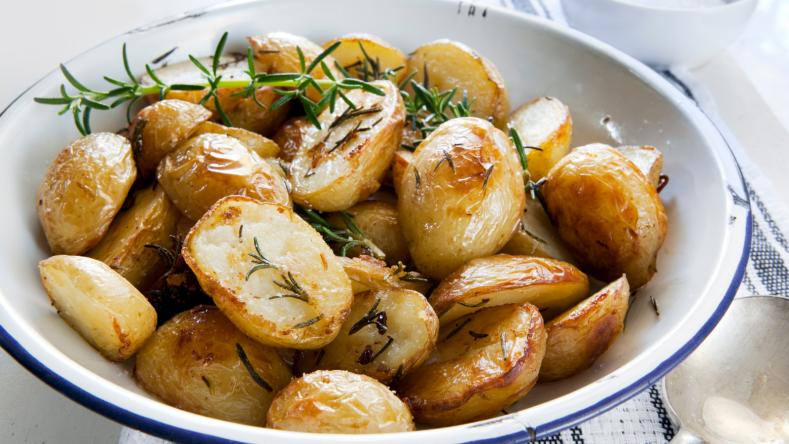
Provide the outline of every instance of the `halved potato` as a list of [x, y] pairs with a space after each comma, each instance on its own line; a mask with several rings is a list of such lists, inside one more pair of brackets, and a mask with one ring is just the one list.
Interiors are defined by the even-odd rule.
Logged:
[[556, 259], [567, 263], [574, 264], [575, 260], [549, 219], [545, 210], [539, 201], [527, 196], [525, 203], [525, 210], [518, 229], [506, 245], [502, 248], [501, 253], [516, 255], [533, 256]]
[[276, 349], [259, 343], [246, 336], [215, 307], [199, 306], [177, 315], [160, 327], [137, 356], [134, 375], [141, 387], [167, 404], [183, 410], [218, 419], [255, 426], [265, 426], [268, 409], [276, 394], [286, 386], [292, 378], [290, 370]]
[[182, 253], [187, 263], [195, 273], [203, 289], [210, 294], [219, 308], [247, 335], [267, 345], [305, 349], [322, 348], [336, 337], [351, 308], [353, 295], [349, 280], [335, 256], [316, 231], [286, 206], [261, 202], [247, 197], [231, 196], [219, 201], [201, 218], [186, 238]]
[[[418, 71], [413, 79], [418, 83], [425, 84], [425, 65], [427, 69], [427, 89], [437, 88], [442, 92], [458, 88], [452, 102], [460, 101], [465, 90], [468, 96], [468, 100], [475, 99], [470, 110], [470, 116], [484, 119], [493, 118], [492, 123], [499, 129], [505, 130], [510, 110], [508, 94], [504, 81], [493, 63], [462, 43], [443, 39], [423, 45], [408, 57], [406, 75]], [[410, 85], [407, 90], [412, 93]]]
[[413, 152], [405, 149], [398, 149], [395, 151], [394, 160], [392, 166], [392, 180], [395, 191], [398, 196], [401, 194], [401, 182], [414, 156]]
[[442, 279], [470, 260], [495, 254], [505, 245], [519, 225], [525, 202], [523, 171], [516, 152], [505, 134], [486, 121], [476, 118], [457, 118], [442, 124], [419, 146], [401, 182], [398, 209], [402, 230], [409, 245], [411, 256], [421, 272], [434, 279]]
[[50, 248], [54, 254], [83, 254], [98, 243], [107, 231], [113, 219], [121, 208], [137, 176], [131, 145], [124, 137], [109, 133], [98, 133], [83, 137], [73, 142], [61, 151], [49, 167], [38, 189], [36, 209]]
[[625, 273], [632, 288], [636, 289], [646, 284], [656, 272], [656, 256], [665, 238], [667, 227], [666, 213], [655, 189], [633, 163], [610, 147], [599, 143], [578, 148], [564, 158], [552, 169], [542, 190], [549, 212], [561, 237], [576, 259], [581, 269], [600, 280], [613, 281]]
[[410, 290], [374, 290], [355, 295], [353, 307], [337, 338], [321, 350], [300, 351], [294, 366], [294, 373], [298, 375], [318, 370], [344, 370], [369, 376], [383, 383], [390, 383], [401, 376], [420, 366], [432, 351], [437, 339], [439, 324], [435, 313], [423, 295]]
[[527, 303], [486, 308], [441, 327], [437, 346], [422, 366], [404, 377], [395, 387], [397, 394], [405, 399], [417, 421], [442, 426], [457, 424], [485, 419], [496, 414], [525, 395], [536, 382], [546, 346], [546, 332], [538, 308]]
[[426, 277], [415, 271], [406, 272], [404, 267], [400, 265], [389, 267], [382, 261], [366, 255], [362, 255], [357, 258], [337, 257], [339, 261], [351, 282], [354, 294], [370, 290], [405, 289], [416, 291], [426, 296], [433, 284]]
[[548, 337], [547, 347], [539, 375], [539, 382], [555, 381], [571, 377], [589, 368], [614, 342], [622, 331], [630, 294], [627, 279], [623, 276], [598, 292], [545, 325]]
[[122, 362], [136, 353], [154, 332], [157, 322], [157, 315], [154, 309], [142, 294], [130, 283], [102, 262], [87, 257], [61, 255], [51, 257], [39, 263], [39, 268], [44, 288], [61, 318], [67, 323], [106, 358], [113, 361]]
[[162, 188], [151, 185], [133, 194], [133, 205], [116, 216], [106, 234], [96, 246], [86, 253], [87, 256], [104, 262], [141, 291], [147, 291], [168, 269], [168, 265], [161, 261], [157, 250], [145, 245], [157, 245], [172, 251], [176, 247], [174, 239], [181, 216], [177, 208], [172, 204]]
[[407, 406], [385, 386], [372, 378], [343, 371], [318, 371], [294, 380], [282, 391], [277, 395], [268, 413], [267, 428], [313, 433], [368, 434], [405, 432], [415, 430], [412, 416]]
[[487, 307], [516, 303], [520, 304], [528, 302], [538, 307], [542, 316], [547, 320], [557, 316], [586, 297], [589, 292], [589, 280], [585, 274], [570, 264], [556, 260], [535, 257], [499, 255], [472, 260], [442, 281], [430, 296], [430, 301], [443, 326], [448, 324], [461, 317]]
[[347, 97], [356, 106], [356, 110], [351, 110], [343, 100], [338, 102], [333, 113], [327, 108], [318, 117], [322, 130], [311, 125], [306, 129], [299, 151], [292, 161], [290, 169], [290, 180], [293, 187], [293, 200], [302, 205], [322, 211], [335, 211], [344, 210], [367, 198], [380, 187], [380, 182], [391, 164], [395, 150], [399, 146], [405, 114], [404, 106], [398, 88], [388, 81], [370, 82], [386, 94], [382, 97], [359, 89], [348, 92]]
[[661, 152], [655, 148], [650, 146], [621, 146], [614, 149], [631, 161], [644, 175], [656, 189], [659, 183], [663, 164], [663, 156]]
[[240, 128], [232, 128], [211, 122], [203, 122], [195, 131], [192, 135], [192, 138], [206, 133], [215, 134], [224, 134], [236, 138], [243, 144], [262, 158], [271, 157], [276, 157], [280, 150], [278, 145], [273, 141], [253, 132]]
[[[261, 108], [252, 97], [231, 97], [231, 95], [245, 89], [243, 88], [219, 88], [217, 93], [221, 107], [235, 127], [245, 129], [266, 136], [272, 135], [287, 117], [289, 110], [289, 103], [275, 110]], [[160, 68], [155, 71], [156, 76], [167, 85], [205, 83], [204, 74], [192, 61], [188, 60]], [[223, 80], [248, 80], [248, 64], [245, 53], [221, 56], [217, 74], [222, 76]], [[165, 99], [176, 99], [198, 104], [209, 90], [207, 88], [200, 91], [170, 91]], [[257, 89], [256, 93], [257, 101], [269, 108], [280, 96], [274, 92], [275, 87], [265, 86]], [[210, 98], [204, 106], [212, 112], [212, 116], [216, 121], [221, 121], [214, 98]], [[211, 67], [213, 63], [213, 56], [197, 58], [205, 67]], [[142, 85], [151, 85], [155, 84], [148, 74], [139, 79]], [[153, 94], [146, 97], [151, 103], [158, 101], [158, 94]], [[255, 61], [256, 72], [264, 72], [262, 63]]]
[[323, 49], [327, 48], [339, 41], [341, 45], [332, 53], [332, 57], [351, 75], [360, 79], [365, 79], [364, 72], [364, 61], [367, 60], [368, 72], [367, 80], [374, 80], [376, 70], [382, 76], [386, 69], [394, 70], [399, 67], [404, 67], [398, 73], [402, 79], [406, 63], [406, 58], [402, 52], [380, 38], [369, 34], [360, 33], [351, 34], [323, 43]]
[[168, 156], [160, 163], [157, 173], [159, 182], [175, 205], [187, 217], [194, 220], [200, 219], [207, 210], [221, 198], [232, 195], [245, 195], [266, 202], [288, 205], [290, 200], [285, 180], [270, 168], [266, 162], [237, 139], [223, 134], [204, 134], [188, 140]]
[[572, 125], [572, 121], [569, 110], [561, 101], [552, 97], [544, 97], [522, 106], [513, 112], [509, 119], [509, 123], [518, 133], [524, 145], [543, 149], [542, 151], [531, 149], [525, 149], [528, 161], [528, 170], [533, 181], [538, 181], [547, 175], [550, 170], [559, 160], [570, 152]]
[[307, 122], [305, 116], [291, 118], [285, 122], [279, 129], [273, 137], [273, 141], [279, 146], [281, 150], [277, 156], [287, 162], [292, 161], [298, 153], [304, 136], [307, 130], [311, 124]]
[[[364, 234], [369, 239], [384, 252], [386, 261], [391, 265], [395, 265], [399, 262], [410, 263], [410, 256], [407, 243], [401, 231], [398, 216], [397, 205], [381, 201], [374, 201], [370, 200], [359, 203], [345, 211], [351, 216], [353, 222]], [[326, 220], [333, 225], [343, 228], [348, 228], [340, 214], [336, 213], [328, 216]], [[361, 248], [357, 247], [348, 251], [350, 256], [359, 256]]]

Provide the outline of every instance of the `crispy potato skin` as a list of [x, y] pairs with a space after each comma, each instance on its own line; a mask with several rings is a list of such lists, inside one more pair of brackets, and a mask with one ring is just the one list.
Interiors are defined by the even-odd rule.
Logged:
[[[409, 290], [372, 290], [355, 295], [353, 307], [336, 340], [320, 350], [299, 351], [294, 367], [294, 373], [298, 375], [318, 370], [344, 370], [369, 376], [383, 383], [391, 383], [399, 372], [403, 375], [420, 366], [432, 351], [437, 339], [439, 324], [435, 313], [422, 294]], [[361, 321], [375, 305], [379, 301], [374, 313], [385, 313], [386, 319], [385, 325], [386, 329], [382, 335], [375, 324], [370, 324], [351, 334], [351, 330], [357, 322]], [[386, 345], [391, 338], [392, 342], [380, 355], [376, 356]], [[374, 357], [375, 361], [366, 362], [364, 359]]]
[[422, 282], [421, 279], [413, 279], [405, 280], [400, 277], [407, 277], [405, 273], [394, 275], [393, 267], [389, 269], [385, 262], [366, 255], [362, 255], [357, 258], [337, 257], [337, 258], [351, 282], [354, 294], [364, 292], [369, 290], [404, 289], [412, 290], [426, 296], [433, 284], [420, 274], [416, 273], [416, 277], [425, 279]]
[[470, 261], [443, 280], [430, 296], [430, 302], [439, 317], [442, 327], [465, 315], [476, 312], [482, 308], [514, 303], [519, 304], [528, 302], [538, 308], [543, 318], [548, 319], [555, 317], [585, 298], [589, 292], [589, 280], [585, 274], [570, 264], [556, 260], [545, 258], [501, 254]]
[[122, 362], [136, 353], [154, 332], [157, 322], [157, 314], [145, 297], [127, 281], [102, 262], [87, 257], [58, 255], [39, 262], [39, 268], [43, 284], [52, 304], [65, 321], [106, 358], [112, 361]]
[[603, 281], [612, 281], [625, 273], [632, 288], [636, 289], [646, 284], [656, 272], [656, 256], [665, 238], [667, 227], [666, 213], [655, 189], [633, 163], [607, 145], [595, 144], [575, 149], [571, 154], [565, 157], [552, 169], [542, 190], [549, 211], [560, 235], [573, 254], [582, 270]]
[[158, 245], [169, 250], [175, 250], [175, 243], [170, 236], [175, 236], [181, 215], [177, 208], [172, 204], [162, 188], [150, 186], [136, 192], [133, 197], [134, 203], [130, 208], [118, 214], [110, 226], [106, 234], [96, 246], [86, 253], [86, 256], [102, 261], [112, 268], [142, 292], [147, 291], [167, 270], [166, 266], [160, 259], [155, 249], [145, 247], [145, 245]]
[[551, 382], [571, 377], [589, 368], [614, 342], [622, 331], [630, 294], [627, 280], [624, 276], [577, 305], [559, 317], [545, 325], [548, 337], [547, 347], [539, 375], [539, 382]]
[[[185, 261], [194, 272], [203, 288], [227, 317], [246, 334], [258, 341], [271, 346], [304, 349], [315, 349], [325, 346], [335, 338], [351, 309], [353, 295], [350, 282], [339, 262], [317, 232], [287, 206], [265, 203], [244, 196], [230, 196], [219, 201], [198, 221], [185, 240], [182, 252]], [[257, 239], [263, 257], [277, 267], [258, 269], [246, 279], [247, 273], [257, 264], [251, 260], [249, 253], [257, 253], [253, 239]], [[307, 301], [291, 297], [274, 297], [285, 294], [293, 294], [293, 290], [281, 287], [292, 278], [307, 295]]]
[[[384, 252], [386, 262], [391, 265], [396, 265], [399, 261], [406, 265], [411, 261], [407, 243], [401, 231], [398, 216], [397, 205], [382, 201], [363, 201], [344, 211], [353, 216], [353, 221], [364, 234], [368, 238]], [[340, 215], [336, 213], [328, 216], [327, 221], [339, 227], [348, 228]], [[357, 247], [349, 250], [349, 256], [359, 256], [361, 249]]]
[[[349, 108], [345, 102], [338, 102], [333, 113], [327, 108], [318, 116], [322, 129], [311, 125], [306, 128], [299, 151], [292, 161], [289, 176], [293, 187], [292, 198], [298, 204], [322, 211], [335, 211], [344, 210], [369, 197], [379, 188], [382, 180], [391, 164], [395, 150], [400, 146], [401, 130], [405, 116], [405, 110], [398, 88], [388, 81], [370, 82], [384, 92], [384, 97], [360, 90], [352, 90], [345, 95], [359, 109], [380, 109], [380, 111], [349, 118], [332, 128], [332, 124]], [[353, 132], [357, 127], [370, 129], [364, 132]]]
[[[332, 53], [332, 57], [354, 77], [363, 79], [364, 75], [355, 68], [363, 69], [363, 62], [366, 58], [364, 53], [379, 64], [379, 70], [382, 74], [386, 69], [394, 69], [406, 65], [406, 58], [400, 50], [378, 37], [369, 34], [357, 33], [344, 36], [327, 42], [322, 45], [324, 50], [339, 41], [341, 45]], [[363, 53], [360, 44], [365, 48]], [[372, 71], [372, 67], [367, 69]]]
[[294, 380], [282, 391], [276, 397], [269, 410], [267, 428], [312, 433], [364, 434], [405, 432], [415, 430], [412, 417], [407, 406], [385, 386], [372, 378], [343, 371], [318, 371]]
[[[538, 308], [528, 303], [485, 308], [440, 328], [438, 345], [422, 366], [403, 378], [395, 387], [396, 393], [405, 399], [417, 421], [440, 426], [452, 425], [485, 419], [497, 413], [525, 395], [536, 382], [546, 346], [546, 332]], [[470, 335], [469, 331], [489, 335], [478, 339]], [[502, 333], [506, 354], [502, 349]]]
[[204, 134], [189, 140], [169, 155], [161, 162], [157, 172], [159, 182], [178, 209], [187, 217], [194, 220], [200, 219], [207, 210], [221, 198], [232, 195], [245, 195], [266, 202], [289, 205], [289, 195], [284, 181], [265, 161], [235, 138], [220, 134]]
[[271, 157], [276, 157], [280, 150], [278, 145], [273, 141], [265, 137], [242, 128], [232, 128], [211, 122], [203, 122], [195, 131], [192, 136], [193, 137], [208, 133], [213, 134], [224, 134], [236, 138], [244, 145], [262, 158]]
[[405, 174], [408, 169], [408, 167], [413, 159], [414, 153], [405, 149], [397, 149], [394, 156], [394, 160], [392, 166], [392, 180], [395, 191], [398, 196], [401, 194], [401, 183]]
[[[467, 91], [469, 100], [476, 99], [471, 107], [470, 116], [485, 119], [493, 116], [493, 123], [497, 128], [505, 130], [510, 110], [510, 104], [507, 90], [503, 79], [493, 63], [462, 43], [441, 39], [421, 46], [408, 57], [406, 75], [416, 70], [417, 74], [412, 78], [418, 83], [424, 83], [424, 67], [427, 63], [428, 79], [428, 88], [436, 87], [443, 92], [457, 87], [458, 91], [452, 101], [457, 103], [462, 97], [463, 90]], [[410, 85], [406, 90], [413, 94]]]
[[509, 122], [518, 132], [524, 145], [541, 148], [543, 151], [527, 149], [528, 169], [532, 180], [537, 181], [546, 176], [552, 167], [570, 152], [572, 128], [572, 121], [569, 110], [561, 101], [552, 97], [544, 97], [522, 106], [513, 112]]
[[398, 205], [400, 223], [414, 261], [421, 272], [435, 279], [442, 279], [470, 260], [495, 254], [505, 245], [516, 229], [524, 208], [523, 172], [515, 151], [505, 135], [488, 122], [477, 118], [457, 118], [442, 124], [418, 147], [401, 183]]
[[98, 243], [107, 231], [113, 219], [122, 206], [137, 174], [131, 146], [125, 138], [111, 133], [97, 133], [80, 138], [64, 148], [49, 167], [38, 189], [36, 209], [50, 248], [54, 254], [83, 254]]
[[197, 128], [211, 117], [211, 112], [203, 106], [179, 100], [165, 100], [153, 104], [140, 111], [132, 121], [128, 132], [131, 136], [132, 149], [137, 157], [137, 164], [140, 176], [143, 180], [147, 180], [156, 170], [159, 163], [165, 156], [173, 151], [183, 142], [188, 139]]
[[[217, 307], [199, 306], [177, 315], [160, 327], [137, 356], [134, 376], [141, 387], [167, 404], [183, 410], [214, 418], [255, 426], [265, 426], [267, 412], [277, 392], [287, 386], [291, 379], [290, 370], [275, 348], [258, 343], [245, 335], [226, 318]], [[241, 359], [237, 346], [240, 346], [257, 375], [270, 386], [270, 391], [255, 381]]]
[[657, 188], [662, 170], [663, 162], [663, 156], [661, 152], [655, 148], [650, 146], [621, 146], [614, 149], [634, 163], [652, 185]]
[[278, 157], [290, 163], [297, 154], [301, 145], [303, 137], [310, 123], [307, 122], [304, 116], [291, 118], [282, 125], [273, 137], [273, 141], [281, 148]]
[[555, 259], [575, 265], [575, 259], [551, 223], [545, 210], [539, 202], [527, 196], [525, 203], [525, 210], [518, 228], [512, 237], [502, 249], [501, 253], [515, 255], [532, 256]]

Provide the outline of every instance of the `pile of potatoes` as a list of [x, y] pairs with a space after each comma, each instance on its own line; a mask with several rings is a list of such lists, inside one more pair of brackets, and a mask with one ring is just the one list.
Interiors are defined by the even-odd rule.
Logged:
[[[57, 313], [108, 360], [120, 362], [136, 355], [134, 377], [141, 387], [163, 402], [194, 413], [240, 423], [294, 431], [334, 433], [385, 433], [415, 430], [414, 422], [445, 426], [489, 418], [527, 394], [536, 383], [562, 380], [586, 370], [612, 345], [622, 330], [631, 292], [650, 281], [666, 231], [666, 215], [656, 189], [662, 166], [661, 152], [651, 147], [571, 146], [572, 121], [568, 108], [556, 98], [539, 98], [511, 112], [505, 82], [491, 62], [461, 43], [441, 40], [424, 45], [408, 56], [377, 37], [358, 33], [325, 43], [343, 42], [325, 61], [340, 78], [335, 61], [351, 73], [367, 56], [383, 70], [403, 66], [400, 76], [416, 71], [415, 80], [444, 91], [457, 87], [474, 100], [468, 117], [452, 119], [422, 136], [408, 123], [400, 86], [381, 78], [372, 82], [384, 96], [353, 89], [346, 98], [364, 112], [343, 119], [350, 107], [343, 101], [319, 114], [320, 128], [307, 122], [295, 106], [268, 110], [226, 88], [201, 107], [202, 92], [172, 90], [164, 101], [154, 97], [121, 134], [102, 133], [85, 136], [67, 146], [52, 163], [38, 190], [37, 210], [53, 255], [39, 264], [43, 284]], [[282, 73], [299, 72], [298, 47], [310, 63], [323, 49], [305, 38], [279, 32], [250, 38], [259, 72]], [[354, 247], [344, 258], [296, 211], [294, 203], [314, 211], [335, 227], [346, 228], [349, 219], [381, 252], [374, 258], [366, 247]], [[200, 82], [200, 72], [188, 61], [157, 70], [164, 83]], [[246, 60], [223, 56], [220, 73], [228, 78], [243, 78]], [[527, 148], [528, 171], [524, 171], [507, 127], [515, 129]], [[280, 96], [269, 86], [256, 91], [258, 101], [269, 106]], [[237, 127], [219, 125], [216, 99]], [[590, 277], [602, 281], [602, 290], [590, 293]], [[537, 201], [526, 188], [539, 181]], [[423, 137], [414, 152], [402, 148]]]

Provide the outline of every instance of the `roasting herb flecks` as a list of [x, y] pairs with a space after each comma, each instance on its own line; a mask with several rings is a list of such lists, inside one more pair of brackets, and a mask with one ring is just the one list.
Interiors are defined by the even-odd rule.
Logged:
[[[245, 279], [248, 281], [251, 275], [255, 272], [262, 269], [269, 268], [278, 268], [278, 266], [269, 261], [263, 254], [260, 249], [258, 242], [257, 237], [253, 238], [256, 253], [246, 253], [253, 258], [252, 261], [256, 265], [251, 268], [247, 273]], [[239, 234], [239, 239], [241, 236], [241, 228]]]
[[425, 277], [421, 274], [415, 271], [408, 271], [406, 266], [399, 260], [398, 264], [391, 267], [390, 276], [398, 278], [398, 279], [407, 282], [424, 283], [428, 283], [431, 281]]
[[262, 387], [271, 393], [274, 389], [264, 380], [260, 377], [252, 365], [247, 356], [242, 346], [237, 343], [236, 346], [236, 350], [239, 357], [248, 372], [255, 382]]
[[350, 216], [345, 212], [341, 210], [340, 215], [346, 224], [347, 228], [341, 228], [330, 223], [323, 218], [317, 211], [305, 208], [298, 205], [294, 204], [297, 214], [318, 232], [327, 243], [336, 243], [342, 245], [339, 256], [345, 257], [350, 249], [356, 247], [360, 247], [368, 251], [371, 256], [381, 260], [385, 259], [385, 255], [382, 250], [369, 239], [364, 234], [352, 221]]
[[293, 325], [291, 328], [296, 329], [305, 328], [310, 326], [316, 323], [322, 319], [323, 315], [321, 314], [311, 319], [304, 322]]
[[489, 336], [489, 334], [480, 333], [472, 332], [474, 331], [469, 331], [468, 334], [475, 338], [475, 342], [477, 338], [478, 339], [484, 338]]
[[507, 358], [506, 341], [506, 333], [502, 331], [500, 339], [501, 347], [503, 355], [503, 358], [506, 362]]
[[471, 318], [468, 318], [461, 324], [455, 329], [448, 334], [448, 335], [442, 340], [445, 341], [449, 339], [455, 335], [461, 330], [469, 323], [471, 322]]
[[274, 284], [293, 293], [287, 294], [280, 294], [269, 297], [269, 299], [274, 299], [286, 297], [298, 299], [303, 301], [309, 303], [309, 298], [308, 294], [297, 282], [290, 271], [288, 271], [287, 276], [283, 276], [283, 282], [279, 282], [273, 279]]
[[484, 298], [478, 303], [474, 304], [470, 304], [463, 302], [458, 302], [459, 305], [470, 308], [477, 308], [482, 306], [489, 302], [491, 300], [488, 298]]
[[316, 360], [315, 365], [316, 366], [318, 366], [325, 354], [325, 350], [323, 349], [321, 349]]
[[352, 335], [368, 325], [374, 324], [377, 328], [379, 334], [382, 335], [386, 333], [387, 329], [387, 315], [385, 311], [376, 312], [381, 300], [380, 298], [376, 298], [375, 302], [367, 314], [354, 324], [349, 331], [349, 335]]
[[372, 347], [369, 345], [366, 346], [359, 359], [357, 362], [363, 365], [371, 363], [387, 349], [394, 341], [393, 337], [389, 337], [389, 339], [385, 345], [376, 353], [373, 356], [372, 351]]

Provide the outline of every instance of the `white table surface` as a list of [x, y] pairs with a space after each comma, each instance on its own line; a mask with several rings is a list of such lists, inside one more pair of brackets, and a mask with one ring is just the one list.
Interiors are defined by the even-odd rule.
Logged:
[[[773, 183], [780, 199], [789, 207], [789, 103], [789, 0], [761, 0], [752, 23], [738, 42], [707, 64], [692, 72], [708, 85], [718, 103], [722, 116], [745, 147], [752, 159]], [[4, 2], [0, 10], [0, 57], [3, 68], [0, 72], [0, 110], [4, 108], [34, 82], [56, 68], [60, 62], [67, 61], [103, 41], [152, 21], [219, 2], [215, 0], [138, 0], [134, 2], [111, 0], [27, 0]], [[95, 443], [115, 443], [122, 427], [78, 405], [39, 381], [0, 349], [0, 442], [9, 444], [26, 443], [88, 444]]]

